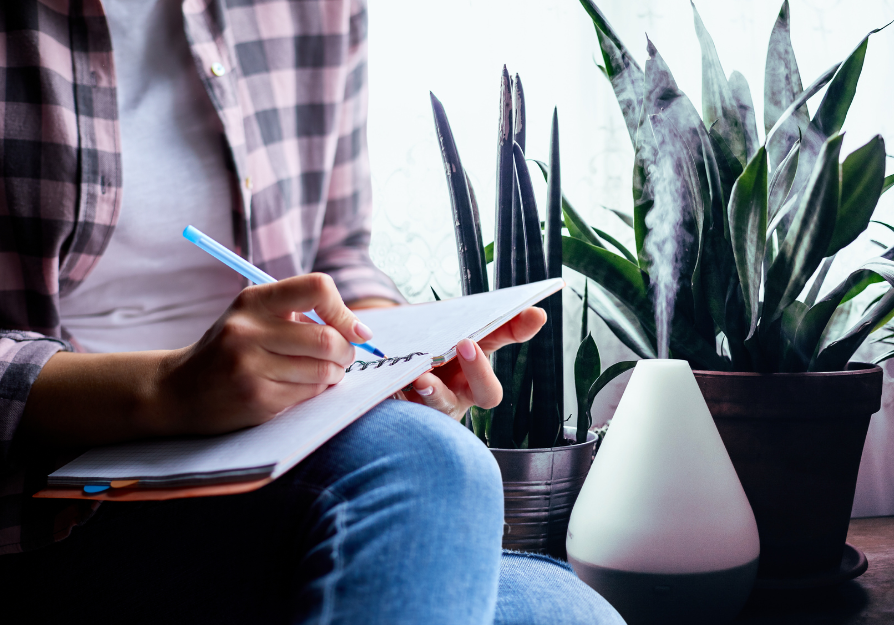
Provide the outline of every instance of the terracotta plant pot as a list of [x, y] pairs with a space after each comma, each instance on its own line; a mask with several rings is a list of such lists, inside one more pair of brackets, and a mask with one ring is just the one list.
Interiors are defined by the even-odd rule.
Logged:
[[754, 512], [760, 538], [760, 557], [758, 581], [832, 577], [841, 567], [862, 451], [871, 415], [880, 408], [883, 372], [878, 366], [852, 362], [847, 371], [824, 373], [767, 374], [695, 371], [696, 378]]
[[[554, 448], [518, 450], [506, 449], [491, 449], [501, 470], [505, 502], [503, 548], [547, 554], [560, 559], [566, 559], [566, 534], [571, 511], [592, 464], [596, 436], [590, 431], [587, 442]], [[576, 432], [574, 428], [565, 426], [565, 437], [573, 440]]]

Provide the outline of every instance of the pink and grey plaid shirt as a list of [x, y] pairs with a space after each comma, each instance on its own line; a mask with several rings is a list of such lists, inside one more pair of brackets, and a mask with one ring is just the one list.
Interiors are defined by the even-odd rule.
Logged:
[[[50, 453], [30, 448], [15, 436], [30, 388], [45, 362], [59, 350], [72, 350], [66, 330], [60, 326], [59, 296], [77, 288], [98, 261], [114, 231], [121, 204], [122, 178], [114, 62], [109, 31], [100, 0], [4, 0], [0, 5], [0, 554], [32, 549], [66, 537], [74, 526], [92, 515], [92, 503], [31, 499], [60, 460]], [[368, 254], [371, 206], [366, 134], [366, 0], [182, 0], [185, 29], [199, 75], [219, 116], [221, 143], [232, 173], [233, 225], [238, 252], [277, 278], [313, 271], [331, 274], [346, 301], [376, 296], [403, 301], [392, 282], [373, 265]]]

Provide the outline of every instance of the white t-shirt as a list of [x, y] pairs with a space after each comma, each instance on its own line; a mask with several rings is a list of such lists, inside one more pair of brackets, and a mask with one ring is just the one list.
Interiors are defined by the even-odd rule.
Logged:
[[182, 238], [181, 232], [189, 223], [232, 249], [232, 183], [225, 166], [223, 139], [218, 118], [199, 77], [185, 37], [180, 0], [102, 0], [113, 39], [123, 163], [123, 205], [108, 247], [92, 272], [80, 286], [60, 301], [62, 323], [85, 348], [95, 352], [130, 351], [177, 348], [192, 344], [215, 321], [245, 284], [238, 274]]

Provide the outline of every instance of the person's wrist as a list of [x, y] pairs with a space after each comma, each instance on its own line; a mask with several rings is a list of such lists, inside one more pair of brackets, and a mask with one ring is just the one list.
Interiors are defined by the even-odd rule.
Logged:
[[147, 374], [138, 396], [134, 412], [134, 424], [140, 438], [165, 436], [181, 434], [179, 426], [182, 422], [183, 404], [175, 384], [175, 372], [182, 359], [184, 350], [152, 351], [147, 367]]

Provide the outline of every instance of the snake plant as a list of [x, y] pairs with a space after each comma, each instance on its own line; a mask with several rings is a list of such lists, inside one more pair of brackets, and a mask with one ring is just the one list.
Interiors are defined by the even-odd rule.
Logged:
[[[867, 228], [881, 194], [892, 186], [892, 177], [885, 178], [885, 143], [880, 135], [841, 159], [842, 128], [857, 88], [870, 36], [882, 29], [870, 31], [841, 63], [835, 64], [804, 89], [789, 34], [790, 16], [788, 0], [783, 3], [770, 38], [765, 68], [763, 138], [758, 129], [748, 82], [738, 71], [726, 76], [712, 39], [693, 4], [695, 29], [702, 53], [702, 92], [701, 113], [678, 87], [671, 72], [651, 40], [647, 44], [648, 59], [641, 69], [593, 0], [579, 0], [596, 28], [603, 64], [599, 66], [613, 88], [634, 148], [633, 181], [635, 255], [600, 237], [566, 203], [563, 214], [570, 234], [563, 239], [563, 263], [596, 282], [600, 291], [595, 311], [621, 340], [641, 357], [654, 357], [658, 349], [653, 292], [658, 264], [669, 262], [650, 253], [647, 241], [655, 232], [649, 217], [662, 190], [661, 170], [678, 186], [677, 274], [669, 337], [669, 353], [699, 369], [773, 372], [842, 371], [869, 333], [885, 324], [894, 313], [894, 289], [877, 298], [853, 327], [828, 337], [829, 322], [838, 309], [874, 283], [894, 284], [894, 246], [854, 270], [844, 281], [817, 299], [833, 258]], [[812, 117], [806, 101], [826, 86], [827, 90]]]
[[[453, 213], [463, 296], [488, 291], [486, 264], [494, 262], [494, 288], [498, 289], [561, 276], [564, 253], [562, 230], [566, 225], [560, 179], [558, 117], [554, 111], [552, 123], [549, 163], [539, 163], [547, 182], [545, 220], [541, 221], [524, 150], [526, 127], [523, 87], [517, 74], [513, 80], [504, 66], [501, 78], [498, 139], [495, 242], [485, 247], [482, 243], [479, 213], [471, 183], [463, 168], [443, 104], [431, 94], [434, 118], [448, 185]], [[483, 441], [494, 448], [547, 448], [569, 444], [563, 435], [564, 414], [562, 299], [559, 292], [539, 304], [547, 313], [547, 323], [527, 344], [506, 346], [492, 354], [494, 372], [504, 389], [504, 400], [493, 410], [471, 409], [467, 422]], [[581, 345], [573, 372], [578, 393], [577, 442], [585, 442], [590, 424], [589, 411], [596, 393], [626, 368], [615, 366], [600, 372], [599, 349], [586, 331], [586, 311]]]

